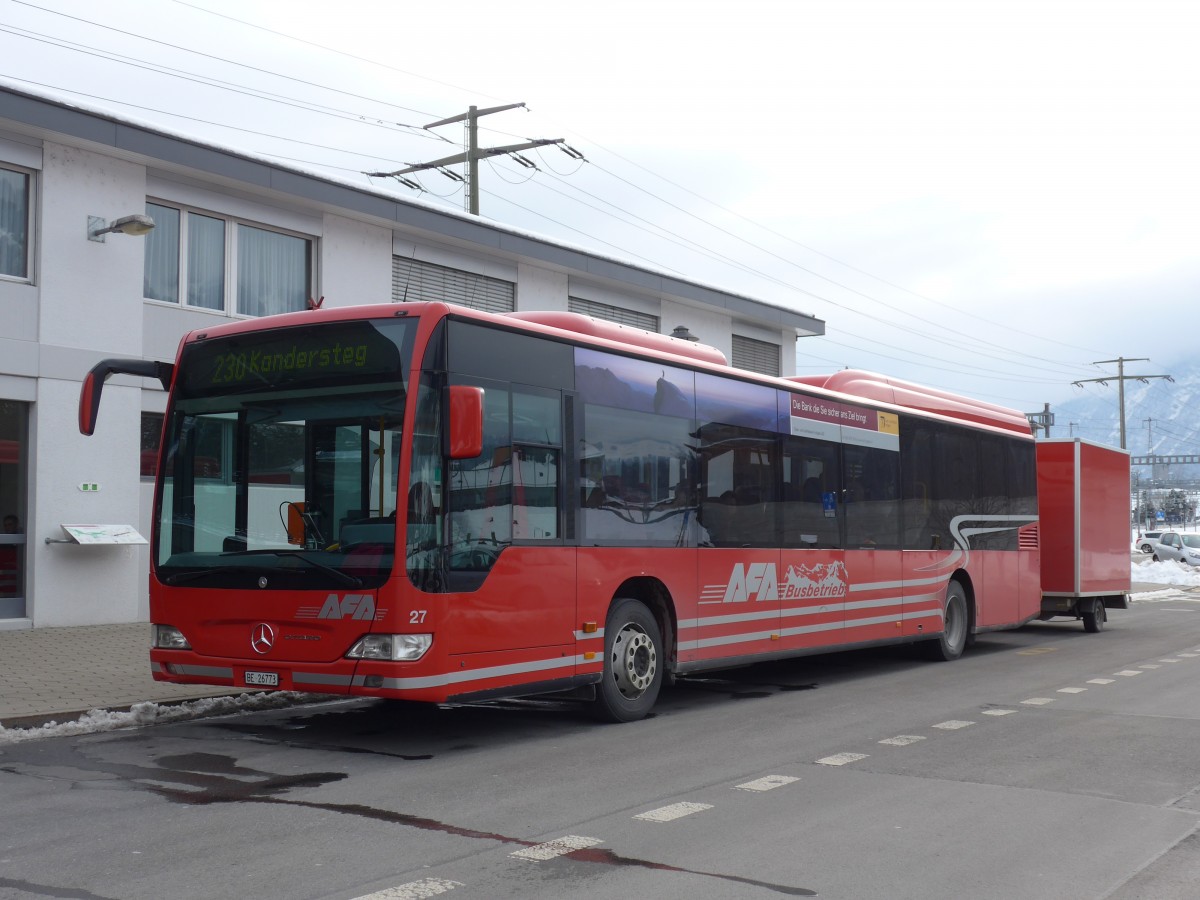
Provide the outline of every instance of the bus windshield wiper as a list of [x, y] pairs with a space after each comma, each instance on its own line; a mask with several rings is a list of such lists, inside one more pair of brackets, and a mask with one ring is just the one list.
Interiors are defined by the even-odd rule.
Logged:
[[[349, 586], [358, 587], [362, 585], [361, 579], [304, 555], [301, 551], [271, 550], [248, 550], [222, 553], [221, 558], [251, 556], [273, 556], [281, 558], [298, 558], [309, 566], [332, 576], [341, 583]], [[226, 575], [253, 572], [264, 575], [281, 574], [295, 574], [298, 570], [293, 567], [275, 567], [260, 566], [256, 567], [208, 568], [175, 574], [164, 579], [165, 583], [172, 585], [179, 584], [215, 575]]]
[[162, 579], [165, 584], [175, 585], [217, 576], [242, 575], [254, 574], [265, 575], [275, 574], [286, 570], [279, 567], [269, 566], [230, 567], [217, 567], [203, 568], [169, 575]]
[[[296, 558], [317, 569], [332, 576], [344, 584], [357, 587], [362, 585], [362, 580], [355, 576], [350, 575], [336, 568], [323, 563], [306, 555], [300, 550], [278, 550], [267, 549], [263, 550], [248, 550], [222, 554], [222, 556], [266, 555], [281, 558]], [[279, 568], [271, 571], [279, 572]]]
[[362, 580], [356, 576], [350, 575], [336, 568], [323, 563], [308, 556], [301, 551], [272, 550], [274, 551], [247, 551], [264, 553], [281, 558], [297, 558], [317, 569], [333, 576], [344, 584], [357, 587], [362, 585]]

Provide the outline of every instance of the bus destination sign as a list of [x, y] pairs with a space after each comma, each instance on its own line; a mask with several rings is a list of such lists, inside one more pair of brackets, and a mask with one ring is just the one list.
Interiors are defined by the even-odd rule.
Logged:
[[281, 329], [267, 332], [243, 334], [190, 344], [187, 350], [184, 392], [187, 396], [203, 396], [258, 388], [311, 386], [316, 384], [351, 383], [400, 376], [411, 345], [412, 321], [359, 320], [343, 323]]

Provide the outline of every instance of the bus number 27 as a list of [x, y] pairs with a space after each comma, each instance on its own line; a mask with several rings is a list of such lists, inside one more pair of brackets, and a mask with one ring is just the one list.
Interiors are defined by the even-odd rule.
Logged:
[[409, 624], [423, 624], [426, 618], [427, 610], [411, 610], [410, 615]]

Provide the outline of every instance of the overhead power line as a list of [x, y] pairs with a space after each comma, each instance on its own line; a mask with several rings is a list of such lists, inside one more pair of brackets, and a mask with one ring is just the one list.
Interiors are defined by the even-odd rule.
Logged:
[[[1032, 381], [1028, 376], [1038, 371], [1048, 373], [1048, 380], [1053, 380], [1052, 372], [1065, 381], [1078, 374], [1084, 374], [1079, 366], [1038, 356], [1030, 352], [1027, 342], [1007, 342], [1003, 344], [991, 341], [981, 335], [951, 328], [945, 321], [923, 317], [902, 304], [890, 303], [868, 291], [861, 290], [844, 281], [831, 278], [815, 268], [810, 268], [800, 264], [793, 256], [784, 252], [773, 252], [769, 247], [742, 234], [738, 230], [724, 227], [713, 217], [700, 215], [671, 200], [661, 192], [646, 189], [615, 172], [608, 171], [592, 162], [591, 167], [626, 186], [638, 190], [655, 202], [689, 217], [691, 223], [703, 228], [715, 230], [722, 236], [736, 242], [749, 249], [806, 276], [820, 279], [839, 291], [852, 296], [849, 303], [844, 298], [840, 303], [834, 298], [806, 289], [786, 274], [778, 275], [771, 274], [766, 267], [758, 268], [750, 256], [731, 250], [721, 253], [717, 252], [715, 246], [699, 235], [695, 238], [686, 237], [685, 231], [666, 224], [660, 225], [649, 219], [633, 216], [638, 222], [645, 222], [646, 228], [628, 220], [633, 208], [615, 207], [610, 211], [580, 200], [578, 196], [564, 197], [595, 209], [598, 213], [618, 220], [649, 233], [658, 233], [658, 238], [685, 248], [715, 262], [730, 266], [737, 270], [762, 278], [791, 292], [806, 296], [835, 307], [853, 317], [861, 317], [883, 321], [896, 317], [913, 324], [906, 325], [897, 323], [893, 326], [896, 330], [915, 336], [920, 339], [915, 346], [904, 348], [903, 352], [914, 358], [915, 364], [936, 369], [941, 367], [918, 361], [924, 359], [932, 362], [951, 363], [946, 357], [944, 342], [947, 335], [955, 336], [955, 346], [961, 349], [972, 348], [973, 361], [986, 366], [988, 360], [1000, 359], [999, 352], [1003, 350], [1003, 358], [1007, 363], [1023, 359], [1034, 364], [1025, 364], [1023, 374], [1027, 377], [1017, 377], [1018, 381]], [[108, 51], [100, 51], [85, 45], [75, 44], [20, 28], [22, 34], [2, 28], [15, 37], [31, 38], [61, 48], [103, 57], [111, 62], [128, 66], [141, 64], [160, 75], [171, 75], [177, 78], [182, 77], [211, 88], [232, 90], [254, 96], [258, 100], [282, 106], [298, 106], [302, 112], [336, 117], [393, 130], [386, 113], [374, 122], [375, 116], [368, 113], [318, 104], [315, 100], [304, 100], [268, 92], [261, 88], [239, 85], [229, 81], [219, 81], [213, 77], [170, 68], [161, 64], [152, 64], [145, 66], [145, 61]], [[413, 108], [349, 90], [339, 90], [329, 84], [286, 75], [283, 71], [264, 68], [262, 64], [250, 65], [212, 53], [199, 53], [192, 48], [153, 39], [146, 36], [76, 16], [64, 17], [89, 27], [104, 29], [106, 33], [150, 41], [173, 53], [185, 52], [201, 56], [221, 65], [235, 66], [256, 73], [267, 73], [295, 84], [332, 91], [341, 97], [367, 101], [373, 104], [379, 104], [392, 110], [403, 109], [411, 112]], [[679, 189], [724, 213], [731, 215], [775, 237], [786, 240], [791, 244], [874, 280], [891, 288], [902, 290], [919, 297], [923, 296], [835, 258], [769, 228], [735, 211], [719, 205], [695, 192], [619, 154], [612, 154], [619, 160], [635, 167], [656, 179]], [[531, 209], [512, 202], [502, 195], [487, 191], [489, 198], [494, 198], [554, 226], [583, 236], [586, 243], [599, 243], [632, 258], [642, 260], [665, 271], [678, 271], [676, 267], [666, 264], [663, 260], [645, 255], [646, 248], [639, 247], [643, 252], [600, 239], [596, 229], [573, 227], [547, 213], [546, 209]], [[291, 35], [233, 17], [224, 15], [184, 0], [171, 0], [182, 7], [187, 7], [195, 12], [218, 17], [226, 21], [248, 28], [253, 28], [271, 37], [303, 43], [327, 53], [335, 54], [361, 62], [382, 67], [395, 73], [444, 84], [435, 80], [364, 57], [346, 53], [319, 43], [304, 41]], [[468, 148], [466, 153], [407, 168], [412, 173], [422, 170], [441, 171], [452, 178], [445, 166], [469, 161], [465, 156], [470, 153], [468, 134]], [[515, 154], [517, 148], [538, 142], [528, 142], [524, 145], [517, 144], [489, 148], [489, 155], [481, 155], [486, 151], [480, 151], [480, 159], [491, 159], [500, 164], [506, 156], [521, 165]], [[402, 154], [383, 153], [373, 159], [365, 154], [355, 154], [348, 149], [325, 146], [325, 149], [349, 155], [357, 155], [364, 161], [376, 161], [377, 165], [402, 165], [394, 159]], [[406, 123], [396, 123], [408, 132], [436, 137], [428, 130], [439, 125], [469, 120], [470, 112], [422, 128]], [[343, 166], [334, 166], [328, 163], [303, 160], [269, 151], [257, 151], [284, 160], [302, 163], [316, 167], [335, 169], [339, 171], [362, 171], [361, 165], [352, 170]], [[416, 178], [405, 178], [402, 174], [378, 173], [395, 177], [408, 187], [418, 190], [429, 190], [429, 186], [423, 184]], [[65, 14], [26, 0], [13, 0], [20, 6], [61, 17]], [[477, 168], [470, 178], [469, 184], [473, 186], [477, 197], [485, 192]], [[608, 193], [603, 190], [593, 194], [583, 191], [583, 195], [606, 207], [613, 206], [612, 202], [596, 194]], [[966, 310], [938, 301], [931, 301], [963, 315], [968, 315], [985, 322], [989, 321]], [[515, 138], [520, 136], [495, 129], [484, 129], [495, 135], [494, 139]], [[990, 323], [997, 327], [1020, 334], [1027, 334], [1007, 323]], [[459, 190], [455, 187], [448, 193], [430, 191], [438, 197], [448, 201]], [[859, 347], [856, 343], [847, 343], [840, 346], [873, 353], [878, 351]], [[573, 195], [581, 190], [579, 184], [563, 181], [564, 187], [568, 186]], [[992, 369], [996, 376], [1009, 379], [1014, 378], [1009, 372]], [[568, 147], [562, 151], [576, 159], [582, 159], [582, 155]], [[544, 189], [554, 189], [545, 179], [532, 179]], [[942, 349], [926, 353], [918, 348], [935, 345]], [[292, 141], [298, 145], [322, 147], [322, 145], [301, 141]], [[241, 131], [269, 137], [262, 132], [250, 128]], [[854, 328], [847, 328], [847, 336], [854, 340]], [[882, 308], [882, 315], [871, 309], [868, 304]], [[554, 172], [554, 166], [546, 165], [552, 176], [563, 174]], [[596, 148], [609, 153], [614, 152], [596, 144]], [[556, 139], [545, 144], [561, 143], [563, 139]], [[499, 175], [503, 170], [493, 164], [494, 169]], [[853, 302], [853, 298], [858, 298], [867, 303]], [[535, 168], [526, 171], [532, 173], [542, 171]], [[465, 183], [466, 179], [459, 175], [459, 183]], [[478, 92], [478, 96], [489, 97], [485, 92]], [[970, 368], [987, 371], [978, 365]], [[952, 371], [961, 372], [963, 367], [959, 366]], [[192, 116], [191, 121], [205, 121]], [[396, 173], [403, 173], [406, 169], [396, 169]], [[280, 135], [272, 137], [290, 140]], [[698, 277], [692, 271], [689, 277]], [[821, 343], [828, 343], [827, 339], [822, 339]], [[477, 115], [486, 114], [476, 110]], [[164, 111], [168, 115], [179, 115]], [[437, 138], [448, 143], [445, 138]], [[213, 123], [225, 127], [234, 127]], [[471, 203], [468, 195], [467, 204]], [[686, 278], [689, 274], [681, 273]], [[479, 150], [477, 142], [475, 150]], [[120, 103], [125, 101], [110, 101]]]

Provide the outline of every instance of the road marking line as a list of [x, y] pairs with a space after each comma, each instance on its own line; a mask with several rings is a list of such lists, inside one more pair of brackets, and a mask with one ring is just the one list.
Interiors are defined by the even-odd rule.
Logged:
[[1158, 661], [1161, 663], [1177, 663], [1181, 661], [1175, 658], [1166, 658]]
[[880, 744], [896, 746], [905, 746], [927, 739], [923, 736], [909, 735], [900, 735], [879, 741]]
[[1089, 679], [1087, 683], [1091, 684], [1095, 684], [1104, 685], [1114, 683], [1115, 679], [1107, 678], [1095, 678], [1093, 679]]
[[1140, 669], [1149, 670], [1160, 668], [1162, 666], [1155, 664], [1143, 664], [1139, 666]]
[[1187, 652], [1182, 652], [1177, 654], [1178, 656], [1188, 658], [1194, 658], [1199, 654]]
[[713, 808], [711, 804], [681, 802], [633, 816], [634, 819], [657, 822], [666, 822], [675, 820], [695, 813]]
[[1132, 677], [1137, 675], [1144, 674], [1139, 670], [1123, 670], [1112, 674], [1120, 676]]
[[464, 886], [463, 883], [439, 878], [432, 877], [413, 882], [407, 883], [355, 898], [355, 900], [423, 900], [443, 894], [457, 887]]
[[1039, 706], [1046, 705], [1054, 702], [1054, 698], [1032, 698], [1021, 701], [1021, 704]]
[[601, 843], [601, 839], [572, 835], [568, 835], [563, 837], [539, 844], [511, 853], [510, 857], [529, 860], [542, 861], [566, 855], [576, 850], [584, 849]]
[[831, 766], [840, 766], [867, 758], [867, 754], [852, 753], [846, 752], [823, 758], [816, 760], [816, 764]]
[[781, 786], [801, 780], [798, 777], [781, 775], [771, 775], [738, 785], [734, 786], [740, 790], [761, 792], [771, 790]]
[[1058, 648], [1050, 647], [1041, 647], [1039, 648], [1032, 648], [1016, 651], [1017, 655], [1038, 655], [1048, 653], [1056, 652]]
[[1057, 692], [1062, 693], [1075, 694], [1084, 692], [1088, 689], [1079, 687], [1068, 687], [1064, 688], [1060, 688]]
[[996, 716], [1004, 716], [1014, 714], [1017, 710], [1007, 709], [989, 709], [981, 711], [983, 715]]
[[958, 730], [976, 724], [975, 722], [962, 720], [950, 720], [936, 724], [930, 727], [945, 730]]

